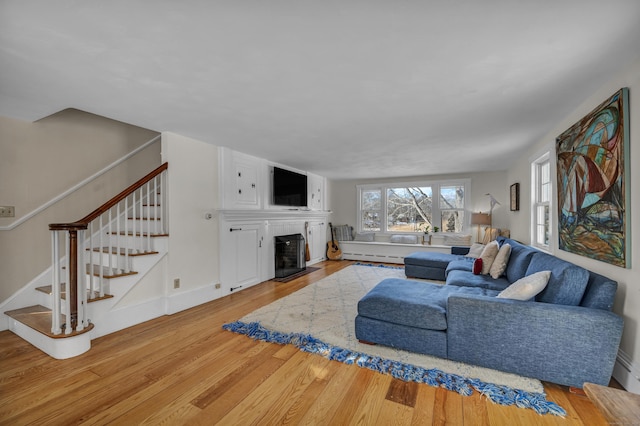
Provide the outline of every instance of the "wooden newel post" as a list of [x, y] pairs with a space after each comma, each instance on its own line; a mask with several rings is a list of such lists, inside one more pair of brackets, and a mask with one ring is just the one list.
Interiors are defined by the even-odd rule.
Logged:
[[77, 230], [69, 230], [69, 265], [67, 289], [67, 296], [70, 302], [70, 311], [71, 323], [69, 326], [73, 332], [75, 331], [77, 326], [77, 315], [78, 311], [77, 300], [78, 266], [78, 247]]

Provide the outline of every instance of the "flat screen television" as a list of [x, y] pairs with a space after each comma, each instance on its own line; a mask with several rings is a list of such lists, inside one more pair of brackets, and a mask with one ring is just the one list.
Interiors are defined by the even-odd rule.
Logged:
[[293, 171], [282, 169], [278, 167], [273, 168], [272, 205], [296, 207], [307, 207], [307, 176]]

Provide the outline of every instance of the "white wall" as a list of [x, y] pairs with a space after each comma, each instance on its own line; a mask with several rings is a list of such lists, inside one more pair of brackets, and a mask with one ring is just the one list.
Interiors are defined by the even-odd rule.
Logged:
[[[218, 201], [218, 147], [186, 137], [167, 132], [162, 134], [162, 160], [169, 163], [168, 185], [169, 247], [166, 284], [169, 303], [167, 313], [171, 313], [203, 303], [222, 296], [222, 290], [217, 290], [213, 287], [220, 281], [219, 268], [219, 251], [218, 219], [215, 213]], [[174, 290], [174, 279], [180, 279], [180, 288]], [[204, 217], [207, 212], [213, 213], [213, 218], [208, 220]]]
[[[502, 204], [494, 206], [493, 215], [493, 227], [507, 228], [509, 224], [508, 214], [509, 210], [509, 186], [507, 180], [507, 175], [505, 171], [496, 172], [425, 176], [397, 178], [386, 178], [362, 180], [329, 181], [329, 207], [333, 212], [331, 220], [334, 225], [348, 224], [355, 227], [357, 223], [357, 194], [356, 185], [362, 184], [379, 183], [408, 182], [451, 179], [471, 179], [471, 199], [470, 212], [488, 212], [490, 208], [489, 197], [484, 194], [490, 193]], [[477, 234], [477, 228], [473, 227], [467, 232], [475, 238]]]
[[[521, 182], [521, 211], [509, 214], [509, 219], [513, 237], [524, 242], [530, 242], [529, 228], [531, 197], [530, 161], [547, 147], [553, 147], [555, 138], [622, 87], [628, 87], [630, 94], [630, 134], [631, 156], [627, 164], [630, 168], [631, 178], [628, 183], [631, 187], [631, 209], [627, 216], [631, 223], [631, 267], [626, 269], [558, 250], [556, 241], [553, 250], [555, 255], [618, 281], [619, 285], [614, 311], [624, 317], [625, 325], [619, 356], [619, 362], [613, 376], [632, 392], [640, 393], [640, 382], [634, 377], [640, 377], [640, 341], [639, 337], [640, 305], [640, 199], [637, 185], [640, 183], [640, 110], [640, 60], [620, 72], [618, 76], [613, 76], [609, 82], [592, 94], [567, 117], [561, 117], [548, 134], [519, 159], [508, 171], [509, 182]], [[554, 222], [557, 223], [557, 212], [554, 208]]]

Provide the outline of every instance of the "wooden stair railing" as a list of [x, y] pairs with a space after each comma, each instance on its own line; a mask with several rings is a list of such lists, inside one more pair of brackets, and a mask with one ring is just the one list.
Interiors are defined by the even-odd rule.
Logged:
[[[63, 333], [70, 334], [81, 331], [89, 326], [90, 322], [86, 315], [87, 293], [91, 299], [105, 297], [108, 279], [118, 276], [129, 275], [136, 273], [130, 270], [130, 257], [142, 253], [152, 253], [151, 237], [167, 235], [165, 192], [168, 163], [164, 163], [95, 210], [83, 218], [75, 222], [50, 224], [49, 228], [52, 233], [52, 268], [53, 272], [52, 293], [53, 300], [51, 332], [56, 335]], [[64, 316], [66, 322], [61, 324], [62, 304], [65, 303]], [[66, 287], [66, 297], [61, 297], [62, 286]], [[62, 282], [65, 275], [66, 283]]]

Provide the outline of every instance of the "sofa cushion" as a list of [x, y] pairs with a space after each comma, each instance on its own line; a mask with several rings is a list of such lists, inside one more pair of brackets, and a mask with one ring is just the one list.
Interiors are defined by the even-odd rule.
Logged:
[[529, 265], [526, 275], [530, 275], [536, 272], [550, 270], [551, 274], [548, 284], [544, 290], [536, 296], [536, 301], [548, 303], [577, 306], [579, 305], [586, 289], [589, 277], [589, 272], [583, 268], [548, 254], [540, 252], [536, 252], [533, 256]]
[[358, 312], [360, 316], [407, 326], [433, 330], [447, 330], [446, 312], [447, 300], [450, 294], [474, 294], [495, 296], [499, 292], [478, 288], [470, 288], [449, 286], [394, 278], [388, 278], [378, 284], [358, 302]]
[[596, 273], [590, 272], [587, 286], [580, 305], [585, 307], [612, 311], [615, 298], [615, 294], [618, 286], [617, 282]]
[[501, 246], [497, 255], [490, 269], [489, 274], [492, 278], [496, 279], [503, 275], [507, 267], [511, 251], [511, 246], [507, 242]]
[[511, 251], [508, 264], [507, 263], [506, 276], [510, 282], [515, 282], [526, 275], [528, 267], [532, 257], [537, 250], [519, 243], [513, 240], [508, 240], [508, 242], [511, 246]]
[[475, 258], [479, 258], [480, 257], [485, 246], [484, 244], [476, 243], [474, 243], [470, 248], [468, 253], [467, 256]]
[[390, 236], [390, 243], [411, 244], [416, 244], [418, 243], [418, 239], [417, 235], [409, 234], [411, 235], [405, 235], [395, 234]]
[[475, 275], [470, 271], [452, 270], [447, 276], [446, 282], [447, 286], [457, 286], [481, 288], [498, 291], [498, 292], [503, 290], [511, 284], [506, 277], [501, 277], [497, 279], [493, 279], [488, 275]]
[[363, 233], [357, 233], [354, 239], [354, 241], [365, 242], [373, 242], [375, 239], [375, 233], [371, 232], [365, 232]]
[[541, 292], [547, 285], [551, 272], [549, 271], [541, 271], [524, 277], [512, 284], [495, 297], [525, 301], [529, 300]]
[[445, 275], [449, 273], [450, 271], [455, 270], [472, 271], [474, 262], [474, 259], [469, 257], [464, 257], [464, 258], [452, 260], [447, 266], [446, 270]]
[[482, 258], [483, 264], [482, 274], [489, 274], [490, 269], [499, 250], [499, 245], [497, 241], [493, 241], [488, 244], [484, 248], [480, 258]]

